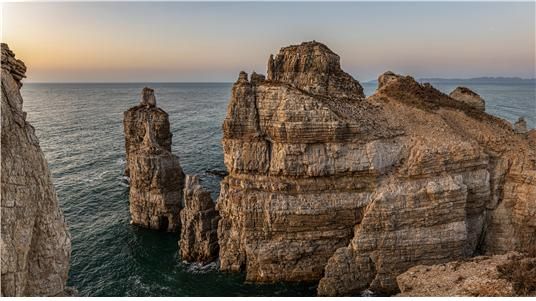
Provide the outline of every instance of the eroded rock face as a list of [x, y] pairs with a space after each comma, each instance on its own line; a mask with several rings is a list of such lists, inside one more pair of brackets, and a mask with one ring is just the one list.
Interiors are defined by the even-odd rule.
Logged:
[[171, 143], [171, 134], [169, 130], [168, 115], [161, 109], [156, 107], [156, 101], [152, 90], [145, 88], [142, 92], [141, 102], [139, 106], [133, 107], [124, 113], [124, 125], [126, 144], [128, 171], [130, 178], [129, 198], [132, 223], [148, 228], [163, 231], [174, 232], [180, 230], [180, 218], [179, 213], [181, 208], [182, 194], [184, 182], [184, 174], [180, 165], [178, 157], [170, 153]]
[[129, 177], [129, 164], [130, 154], [137, 151], [141, 145], [145, 135], [145, 124], [147, 119], [151, 118], [151, 128], [155, 140], [158, 145], [166, 151], [171, 152], [172, 135], [169, 122], [168, 114], [160, 108], [156, 108], [156, 98], [154, 94], [154, 90], [146, 87], [142, 91], [139, 105], [131, 108], [125, 112], [123, 121], [125, 137], [126, 162], [125, 175]]
[[[511, 252], [503, 255], [487, 256], [479, 256], [467, 261], [456, 261], [443, 264], [428, 266], [421, 265], [413, 267], [397, 277], [397, 282], [401, 292], [398, 296], [409, 297], [418, 297], [431, 296], [435, 297], [452, 296], [464, 296], [475, 297], [479, 296], [500, 297], [517, 296], [514, 283], [502, 276], [499, 271], [500, 267], [513, 261], [522, 255], [515, 252]], [[536, 259], [522, 259], [525, 260], [531, 260], [536, 263]]]
[[197, 176], [186, 175], [184, 191], [184, 208], [180, 211], [181, 223], [181, 233], [179, 245], [182, 260], [193, 262], [198, 262], [207, 263], [216, 259], [218, 255], [217, 229], [219, 218], [218, 212], [215, 209], [215, 205], [210, 195], [210, 192], [205, 190], [200, 184]]
[[279, 53], [275, 58], [271, 55], [268, 63], [268, 80], [288, 83], [297, 88], [313, 94], [317, 94], [335, 97], [346, 97], [354, 99], [364, 98], [363, 89], [360, 84], [340, 68], [340, 57], [324, 45], [313, 41], [282, 48]]
[[[218, 230], [221, 269], [234, 271], [244, 269], [249, 281], [300, 281], [321, 279], [318, 289], [319, 295], [350, 295], [369, 288], [377, 292], [397, 293], [396, 276], [414, 265], [440, 263], [467, 257], [482, 252], [493, 254], [515, 249], [524, 250], [535, 237], [534, 211], [536, 198], [534, 150], [524, 136], [515, 135], [509, 123], [480, 111], [468, 104], [449, 97], [428, 84], [421, 85], [409, 76], [402, 76], [389, 72], [379, 77], [379, 90], [372, 96], [365, 99], [340, 69], [337, 57], [325, 46], [312, 42], [282, 49], [280, 54], [269, 61], [267, 79], [248, 80], [243, 72], [234, 86], [223, 128], [224, 160], [230, 174], [223, 180], [217, 206], [221, 216]], [[330, 77], [333, 83], [325, 85], [325, 72], [317, 70], [330, 70], [341, 77]]]
[[375, 187], [364, 212], [364, 217], [356, 227], [354, 236], [348, 247], [339, 249], [327, 263], [324, 276], [319, 284], [318, 291], [320, 295], [345, 295], [357, 293], [366, 288], [385, 293], [394, 293], [398, 291], [395, 276], [418, 264], [434, 264], [472, 256], [480, 252], [491, 254], [500, 254], [510, 250], [527, 250], [535, 239], [535, 223], [530, 219], [536, 200], [536, 189], [534, 178], [536, 174], [535, 151], [524, 138], [514, 134], [507, 122], [452, 101], [429, 85], [420, 85], [408, 77], [396, 76], [378, 90], [368, 101], [381, 105], [389, 123], [400, 127], [406, 133], [399, 139], [400, 147], [404, 150], [391, 171], [378, 176]]
[[516, 122], [514, 125], [514, 131], [519, 134], [525, 134], [528, 132], [526, 120], [522, 117], [520, 117]]
[[2, 89], [1, 112], [1, 157], [1, 296], [53, 296], [63, 294], [68, 275], [71, 246], [70, 235], [57, 199], [46, 160], [41, 150], [34, 129], [26, 120], [26, 112], [22, 111], [23, 101], [20, 93], [21, 79], [25, 77], [26, 68], [23, 62], [17, 59], [7, 45], [1, 43], [1, 81]]
[[466, 104], [475, 109], [481, 111], [485, 111], [485, 101], [476, 93], [469, 89], [465, 87], [458, 87], [450, 93], [449, 96], [454, 99]]

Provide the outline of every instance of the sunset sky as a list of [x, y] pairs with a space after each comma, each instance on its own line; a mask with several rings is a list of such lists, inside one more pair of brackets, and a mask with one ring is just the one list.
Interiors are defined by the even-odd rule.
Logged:
[[265, 73], [268, 56], [278, 51], [280, 47], [309, 40], [321, 41], [341, 56], [342, 68], [361, 81], [373, 80], [384, 71], [389, 70], [418, 77], [453, 77], [502, 76], [535, 77], [535, 3], [465, 3], [461, 2], [439, 3], [286, 3], [282, 2], [268, 3], [103, 3], [4, 3], [2, 9], [2, 39], [28, 67], [27, 82], [179, 82], [234, 81], [241, 70]]

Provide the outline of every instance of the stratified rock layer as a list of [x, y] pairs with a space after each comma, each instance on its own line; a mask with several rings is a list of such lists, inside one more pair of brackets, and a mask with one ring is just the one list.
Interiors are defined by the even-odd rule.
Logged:
[[524, 250], [535, 237], [535, 229], [536, 171], [534, 150], [524, 136], [515, 135], [509, 123], [486, 114], [472, 105], [449, 97], [427, 84], [421, 85], [409, 76], [400, 76], [390, 72], [380, 76], [378, 90], [372, 97], [364, 98], [357, 82], [340, 69], [338, 57], [325, 46], [314, 41], [283, 49], [278, 56], [269, 60], [267, 80], [257, 75], [248, 82], [247, 74], [241, 73], [233, 88], [223, 129], [224, 158], [229, 174], [222, 182], [218, 206], [221, 218], [218, 228], [221, 270], [245, 270], [249, 281], [300, 281], [321, 279], [318, 290], [319, 295], [350, 295], [369, 288], [377, 292], [392, 293], [397, 291], [396, 276], [414, 265], [440, 263], [470, 256], [479, 252], [500, 253], [513, 249]]
[[184, 174], [180, 165], [178, 157], [170, 153], [171, 139], [168, 116], [162, 109], [156, 107], [156, 101], [151, 89], [145, 88], [139, 105], [128, 110], [124, 115], [124, 126], [126, 142], [128, 173], [130, 177], [129, 199], [132, 223], [148, 228], [163, 231], [174, 232], [180, 230], [180, 218], [179, 214], [181, 207], [182, 193], [184, 182]]
[[141, 145], [145, 135], [145, 125], [147, 118], [151, 119], [151, 127], [156, 143], [166, 151], [171, 152], [172, 136], [170, 129], [168, 114], [160, 108], [156, 108], [156, 98], [154, 94], [154, 90], [146, 87], [142, 91], [139, 105], [131, 108], [125, 112], [123, 122], [125, 137], [126, 165], [125, 170], [125, 175], [129, 177], [129, 168], [130, 154], [136, 151]]
[[186, 177], [184, 191], [184, 207], [180, 213], [181, 221], [180, 252], [182, 260], [189, 261], [206, 263], [215, 260], [218, 254], [217, 228], [219, 217], [209, 192], [204, 189], [199, 183], [199, 177], [187, 175]]
[[22, 111], [23, 101], [19, 90], [22, 85], [20, 81], [25, 75], [26, 67], [22, 61], [17, 60], [6, 44], [1, 44], [1, 81], [2, 89], [1, 112], [1, 235], [1, 296], [53, 296], [63, 294], [68, 274], [71, 249], [71, 239], [61, 209], [60, 209], [46, 160], [40, 148], [34, 129], [26, 120], [26, 113]]
[[397, 277], [397, 282], [401, 292], [398, 296], [409, 297], [421, 297], [466, 296], [475, 297], [479, 296], [498, 297], [505, 297], [518, 295], [515, 288], [515, 283], [501, 275], [500, 268], [505, 265], [517, 260], [531, 261], [533, 267], [536, 263], [536, 258], [516, 259], [522, 255], [511, 252], [503, 255], [487, 256], [479, 256], [467, 261], [456, 261], [443, 264], [428, 266], [419, 265], [411, 268], [407, 271]]

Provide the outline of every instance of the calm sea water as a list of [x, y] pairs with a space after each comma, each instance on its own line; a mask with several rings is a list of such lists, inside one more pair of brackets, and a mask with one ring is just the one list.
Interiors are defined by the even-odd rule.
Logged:
[[[122, 123], [123, 111], [137, 104], [143, 84], [28, 84], [23, 85], [24, 110], [28, 112], [28, 120], [34, 125], [50, 167], [57, 193], [72, 235], [72, 256], [68, 285], [75, 286], [83, 296], [300, 296], [315, 295], [316, 284], [279, 284], [261, 285], [244, 283], [244, 274], [219, 272], [215, 264], [204, 266], [182, 263], [178, 255], [177, 234], [168, 234], [138, 228], [129, 224], [128, 188], [122, 181], [124, 166], [124, 141]], [[147, 85], [156, 89], [158, 105], [169, 113], [173, 137], [173, 152], [179, 156], [182, 167], [187, 174], [199, 174], [204, 184], [217, 196], [220, 178], [211, 172], [225, 170], [221, 145], [221, 128], [230, 94], [231, 84], [224, 83], [204, 84], [153, 84]], [[520, 116], [526, 116], [530, 127], [536, 127], [534, 85], [467, 85], [485, 98], [487, 111], [513, 122]], [[370, 95], [375, 90], [375, 84], [364, 84], [366, 94]], [[438, 85], [439, 89], [449, 93], [456, 85]]]

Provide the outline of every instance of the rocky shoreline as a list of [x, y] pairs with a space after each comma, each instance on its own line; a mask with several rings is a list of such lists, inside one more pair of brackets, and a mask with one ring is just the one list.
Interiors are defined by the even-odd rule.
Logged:
[[[342, 70], [339, 57], [325, 45], [313, 41], [286, 47], [268, 58], [267, 75], [240, 73], [233, 88], [222, 130], [225, 171], [216, 173], [222, 178], [219, 198], [214, 202], [196, 175], [184, 175], [178, 157], [171, 152], [172, 138], [168, 114], [157, 105], [156, 91], [144, 87], [138, 105], [127, 110], [123, 119], [126, 159], [125, 175], [129, 177], [129, 200], [132, 223], [149, 229], [177, 233], [181, 260], [205, 263], [218, 260], [220, 271], [244, 272], [249, 282], [318, 282], [318, 296], [349, 296], [368, 291], [384, 295], [419, 296], [465, 295], [492, 296], [532, 295], [535, 289], [520, 290], [517, 279], [503, 277], [505, 267], [521, 262], [530, 269], [536, 237], [536, 130], [528, 130], [524, 119], [513, 124], [485, 113], [485, 100], [466, 87], [458, 87], [447, 96], [428, 84], [420, 84], [411, 77], [386, 72], [378, 77], [378, 90], [367, 98], [360, 83]], [[30, 125], [26, 122], [19, 90], [26, 66], [2, 43], [2, 295], [65, 295], [70, 248], [69, 235], [54, 192], [46, 162]], [[44, 268], [31, 263], [52, 261]], [[22, 248], [26, 253], [21, 260], [16, 252]], [[38, 179], [38, 183], [27, 183], [28, 179]], [[27, 200], [40, 204], [33, 207]], [[26, 226], [14, 228], [18, 222]], [[25, 233], [33, 233], [28, 241]]]

